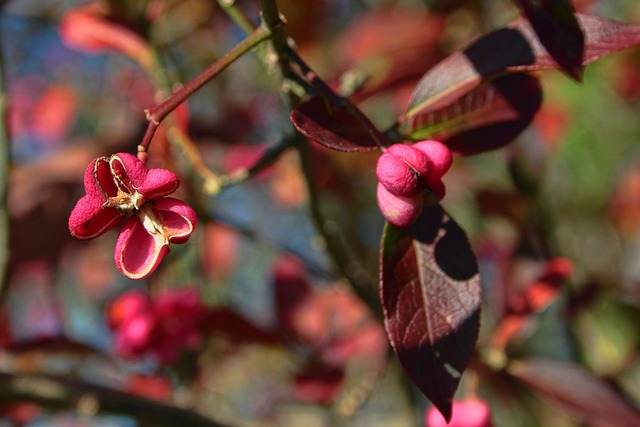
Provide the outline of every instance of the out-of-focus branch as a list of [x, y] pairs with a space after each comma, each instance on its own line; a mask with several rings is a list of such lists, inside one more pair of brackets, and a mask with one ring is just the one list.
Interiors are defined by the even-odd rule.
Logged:
[[5, 71], [1, 46], [0, 48], [0, 300], [6, 291], [8, 276], [9, 248], [9, 235], [10, 231], [8, 203], [9, 169], [10, 163], [9, 142], [7, 122], [6, 123], [8, 102], [5, 81]]
[[129, 416], [141, 421], [141, 425], [149, 424], [170, 427], [180, 426], [201, 427], [228, 427], [228, 426], [207, 418], [193, 411], [169, 405], [106, 387], [87, 383], [72, 379], [40, 374], [18, 374], [6, 372], [0, 372], [0, 401], [4, 403], [29, 401], [45, 405], [49, 408], [55, 408], [73, 410], [86, 414], [107, 413], [115, 413]]

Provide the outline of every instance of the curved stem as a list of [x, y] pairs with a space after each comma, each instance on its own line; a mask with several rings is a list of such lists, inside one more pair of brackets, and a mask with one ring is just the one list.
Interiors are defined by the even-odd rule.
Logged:
[[262, 26], [254, 30], [248, 37], [234, 47], [228, 52], [210, 65], [202, 72], [175, 92], [164, 101], [153, 108], [145, 111], [146, 116], [149, 123], [142, 141], [138, 147], [139, 153], [146, 153], [153, 137], [159, 125], [165, 117], [193, 94], [244, 54], [258, 45], [271, 36], [270, 32]]

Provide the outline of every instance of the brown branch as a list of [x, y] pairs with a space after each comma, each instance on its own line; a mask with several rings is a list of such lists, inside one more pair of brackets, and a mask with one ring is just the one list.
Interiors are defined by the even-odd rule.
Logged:
[[135, 395], [99, 385], [91, 384], [73, 379], [40, 374], [18, 374], [6, 372], [0, 372], [0, 402], [4, 403], [29, 401], [44, 405], [48, 408], [55, 408], [73, 410], [89, 414], [104, 413], [113, 413], [122, 414], [154, 425], [170, 427], [180, 426], [201, 427], [228, 427], [205, 417], [193, 411], [162, 403]]
[[260, 27], [254, 30], [248, 37], [234, 47], [224, 55], [210, 65], [203, 71], [190, 81], [176, 91], [163, 102], [151, 109], [145, 111], [146, 116], [149, 123], [142, 141], [138, 147], [139, 156], [142, 160], [146, 153], [153, 137], [159, 125], [164, 119], [170, 113], [193, 94], [230, 65], [247, 52], [271, 36], [270, 32], [266, 28]]

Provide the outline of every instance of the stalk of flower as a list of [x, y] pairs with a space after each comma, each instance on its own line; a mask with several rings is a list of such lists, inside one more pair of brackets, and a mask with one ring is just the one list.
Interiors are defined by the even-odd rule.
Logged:
[[117, 238], [114, 257], [117, 268], [126, 276], [133, 279], [140, 279], [149, 276], [156, 268], [169, 251], [169, 243], [185, 243], [197, 225], [197, 217], [194, 210], [186, 203], [174, 198], [166, 197], [179, 187], [179, 179], [173, 172], [163, 169], [148, 169], [143, 162], [133, 155], [125, 153], [118, 153], [107, 157], [101, 157], [93, 161], [85, 170], [84, 183], [86, 194], [77, 203], [69, 217], [69, 229], [72, 235], [83, 240], [92, 239], [110, 230], [124, 219], [124, 223]]

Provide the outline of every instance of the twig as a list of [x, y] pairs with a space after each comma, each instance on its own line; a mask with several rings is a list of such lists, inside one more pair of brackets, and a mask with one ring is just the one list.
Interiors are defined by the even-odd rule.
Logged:
[[252, 21], [237, 7], [235, 0], [217, 0], [217, 2], [220, 6], [234, 23], [247, 34], [252, 33], [256, 27]]
[[159, 125], [165, 117], [193, 94], [240, 57], [271, 36], [270, 32], [262, 26], [254, 30], [249, 36], [209, 66], [202, 72], [175, 92], [164, 101], [155, 107], [145, 111], [146, 116], [149, 123], [142, 141], [138, 147], [139, 157], [143, 157], [147, 151], [153, 137]]

